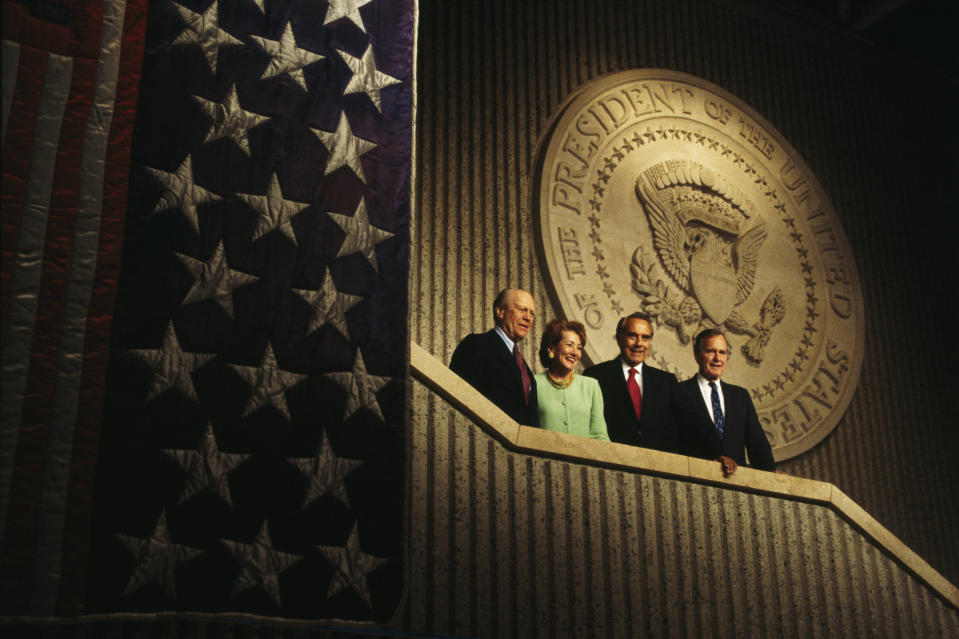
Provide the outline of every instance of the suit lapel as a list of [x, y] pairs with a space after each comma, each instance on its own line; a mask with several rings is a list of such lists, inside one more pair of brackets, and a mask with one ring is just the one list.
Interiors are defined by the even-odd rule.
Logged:
[[694, 401], [698, 408], [699, 417], [711, 426], [715, 431], [715, 426], [701, 392], [697, 378], [693, 378], [689, 383], [688, 391], [690, 395], [690, 401]]
[[504, 363], [513, 361], [512, 355], [500, 336], [496, 333], [495, 329], [490, 331], [486, 334], [487, 336], [488, 346], [493, 353]]
[[743, 423], [744, 419], [740, 413], [743, 408], [730, 391], [727, 384], [721, 381], [720, 383], [722, 387], [725, 406], [726, 423], [734, 426]]
[[657, 397], [657, 388], [658, 390], [660, 380], [658, 376], [654, 374], [650, 374], [650, 368], [644, 364], [643, 368], [644, 388], [643, 392], [644, 398], [644, 405], [645, 403], [645, 397], [647, 392], [651, 391], [653, 397]]
[[[510, 386], [515, 389], [520, 396], [523, 396], [522, 385], [522, 377], [515, 360], [515, 356], [510, 350], [496, 331], [493, 329], [486, 334], [489, 336], [489, 347], [505, 368], [503, 370], [508, 370], [511, 382]], [[527, 371], [530, 377], [531, 383], [531, 393], [534, 391], [535, 384], [532, 371], [526, 363]]]
[[697, 451], [695, 455], [700, 456], [704, 454], [711, 456], [715, 454], [719, 454], [722, 449], [722, 442], [719, 437], [701, 391], [696, 376], [688, 380], [679, 383], [677, 391], [682, 404], [692, 411], [688, 416], [691, 422], [686, 426], [692, 429], [689, 435], [693, 438], [692, 442]]

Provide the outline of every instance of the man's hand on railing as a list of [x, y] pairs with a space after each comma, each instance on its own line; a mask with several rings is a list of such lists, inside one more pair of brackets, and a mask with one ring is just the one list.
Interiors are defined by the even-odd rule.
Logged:
[[736, 461], [728, 456], [721, 455], [716, 459], [721, 463], [724, 476], [728, 477], [732, 475], [735, 471], [737, 467]]

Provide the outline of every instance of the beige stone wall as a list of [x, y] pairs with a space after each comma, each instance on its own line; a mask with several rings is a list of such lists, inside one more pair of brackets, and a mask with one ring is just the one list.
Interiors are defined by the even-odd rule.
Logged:
[[959, 624], [959, 611], [835, 511], [820, 504], [691, 482], [510, 451], [424, 386], [414, 382], [411, 451], [412, 460], [407, 602], [398, 624], [408, 631], [478, 637], [899, 637], [948, 636]]
[[[836, 430], [818, 447], [785, 465], [786, 472], [834, 483], [954, 583], [959, 582], [959, 438], [946, 375], [954, 345], [948, 341], [947, 279], [956, 262], [947, 241], [957, 226], [943, 177], [954, 163], [948, 142], [957, 127], [948, 117], [957, 85], [797, 19], [787, 20], [747, 2], [586, 0], [451, 3], [431, 0], [420, 3], [415, 220], [411, 282], [411, 338], [444, 362], [463, 334], [488, 329], [492, 295], [507, 284], [532, 290], [543, 318], [552, 315], [537, 261], [528, 198], [536, 145], [554, 111], [575, 87], [605, 72], [638, 67], [670, 68], [697, 75], [736, 94], [773, 124], [805, 159], [830, 196], [856, 254], [866, 307], [866, 356], [858, 392]], [[593, 570], [607, 547], [590, 545], [564, 575], [550, 575], [546, 591], [516, 592], [540, 582], [559, 548], [537, 531], [521, 535], [517, 526], [559, 525], [567, 553], [582, 536], [639, 535], [640, 525], [651, 525], [660, 550], [654, 559], [668, 585], [657, 614], [694, 616], [643, 618], [642, 624], [679, 623], [689, 636], [706, 620], [695, 611], [673, 611], [674, 597], [702, 596], [684, 564], [673, 561], [678, 547], [661, 545], [696, 521], [729, 509], [770, 531], [765, 541], [736, 541], [757, 550], [755, 571], [790, 554], [793, 540], [822, 517], [735, 496], [716, 497], [703, 488], [667, 484], [652, 491], [656, 480], [506, 454], [441, 402], [416, 389], [411, 439], [414, 521], [423, 516], [427, 546], [414, 546], [413, 577], [445, 597], [409, 603], [416, 627], [467, 633], [501, 623], [521, 634], [530, 617], [516, 597], [527, 593], [537, 614], [564, 628], [577, 626], [584, 605], [612, 626], [620, 622], [603, 601], [635, 576]], [[839, 522], [825, 522], [832, 545], [811, 565], [843, 572], [855, 561], [875, 562], [876, 594], [889, 584], [880, 560], [851, 545]], [[619, 505], [624, 498], [651, 505], [654, 522], [625, 522]], [[802, 624], [796, 603], [808, 595], [767, 584]], [[881, 617], [889, 611], [848, 583], [842, 587]], [[555, 511], [568, 496], [578, 523]], [[706, 542], [683, 558], [698, 563], [708, 555]], [[565, 587], [582, 579], [603, 596]], [[752, 606], [744, 599], [715, 601], [710, 606]], [[692, 504], [694, 515], [675, 509], [679, 495]], [[621, 593], [615, 597], [647, 597], [642, 591]]]

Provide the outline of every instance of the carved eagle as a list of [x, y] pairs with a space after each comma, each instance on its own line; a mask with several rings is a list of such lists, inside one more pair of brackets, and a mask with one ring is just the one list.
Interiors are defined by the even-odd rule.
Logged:
[[717, 265], [734, 269], [736, 277], [736, 305], [740, 304], [747, 299], [754, 285], [759, 252], [767, 236], [765, 224], [757, 224], [738, 236], [698, 221], [684, 224], [681, 218], [681, 211], [675, 206], [667, 206], [660, 195], [660, 191], [646, 175], [641, 175], [636, 183], [637, 194], [644, 206], [653, 233], [653, 246], [665, 270], [678, 286], [687, 294], [693, 294], [690, 278], [692, 261], [697, 257], [709, 260]]

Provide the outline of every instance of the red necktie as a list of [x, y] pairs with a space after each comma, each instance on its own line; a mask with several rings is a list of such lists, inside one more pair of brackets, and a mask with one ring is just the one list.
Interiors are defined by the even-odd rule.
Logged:
[[522, 380], [525, 403], [528, 405], [529, 401], [530, 385], [530, 378], [525, 365], [525, 362], [518, 348], [518, 344], [514, 344], [514, 353], [517, 365], [520, 371]]
[[627, 386], [633, 405], [637, 419], [641, 418], [642, 400], [642, 394], [636, 378], [637, 372], [635, 368], [630, 368]]

